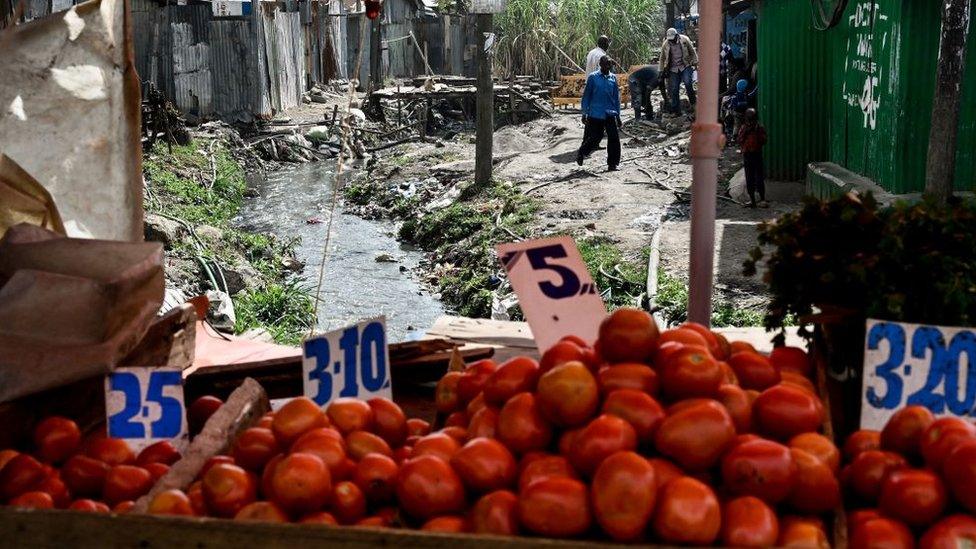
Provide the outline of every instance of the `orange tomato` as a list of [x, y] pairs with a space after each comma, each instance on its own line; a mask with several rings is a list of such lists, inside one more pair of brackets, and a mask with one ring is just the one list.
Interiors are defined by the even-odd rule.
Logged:
[[616, 310], [602, 321], [599, 328], [599, 339], [597, 345], [598, 353], [609, 363], [629, 362], [645, 362], [651, 355], [658, 344], [659, 332], [656, 323], [649, 313], [642, 310], [624, 307]]
[[552, 429], [548, 421], [544, 419], [538, 406], [536, 398], [533, 394], [526, 392], [514, 396], [508, 400], [499, 413], [497, 432], [497, 438], [511, 450], [519, 454], [547, 448], [552, 438]]
[[526, 357], [515, 357], [503, 363], [489, 376], [484, 389], [484, 399], [488, 405], [501, 406], [510, 398], [518, 393], [534, 391], [540, 375], [540, 368], [538, 362]]
[[36, 455], [42, 460], [49, 463], [60, 463], [78, 451], [81, 443], [81, 433], [76, 423], [68, 418], [57, 416], [53, 416], [45, 419], [36, 425], [33, 434], [33, 440], [36, 450]]
[[[575, 341], [565, 340], [561, 340], [544, 352], [541, 357], [539, 364], [539, 374], [544, 373], [559, 365], [573, 361], [578, 361], [590, 365], [589, 357], [585, 346]], [[525, 389], [530, 391], [533, 389]]]
[[156, 494], [150, 503], [147, 511], [151, 514], [193, 516], [195, 512], [190, 499], [187, 494], [180, 490], [176, 489], [169, 489]]
[[329, 501], [332, 494], [332, 480], [327, 466], [315, 455], [307, 453], [293, 453], [284, 457], [275, 467], [271, 477], [272, 500], [287, 512], [297, 516], [320, 510]]
[[372, 411], [374, 420], [373, 432], [382, 438], [392, 447], [401, 446], [408, 435], [406, 417], [400, 406], [388, 399], [381, 397], [376, 397], [366, 401]]
[[499, 410], [490, 406], [485, 406], [472, 415], [471, 420], [468, 426], [468, 436], [471, 438], [485, 437], [490, 438], [495, 438], [498, 422]]
[[787, 516], [780, 519], [780, 534], [777, 547], [804, 549], [830, 549], [830, 544], [822, 522], [814, 518]]
[[773, 365], [783, 371], [789, 371], [794, 372], [808, 378], [811, 376], [813, 370], [811, 362], [806, 352], [802, 349], [795, 347], [781, 346], [773, 349], [769, 358]]
[[592, 516], [588, 494], [587, 486], [578, 480], [562, 477], [550, 477], [531, 483], [520, 493], [518, 503], [519, 523], [530, 532], [544, 536], [560, 538], [577, 536], [587, 531], [592, 523]]
[[621, 418], [612, 415], [604, 414], [596, 418], [586, 425], [575, 438], [568, 456], [571, 463], [576, 470], [587, 476], [592, 476], [603, 461], [611, 455], [619, 451], [626, 451], [635, 450], [637, 446], [636, 432], [630, 424]]
[[[282, 447], [288, 447], [304, 433], [313, 429], [327, 427], [328, 422], [320, 407], [308, 397], [299, 397], [291, 400], [274, 413], [271, 430]], [[369, 407], [365, 403], [358, 401], [362, 406]]]
[[485, 438], [477, 438], [470, 441], [454, 454], [449, 463], [461, 478], [467, 488], [473, 491], [482, 493], [509, 487], [515, 481], [517, 469], [515, 459], [510, 451], [497, 440]]
[[711, 354], [709, 347], [709, 343], [703, 335], [692, 329], [681, 327], [666, 330], [660, 333], [658, 344], [661, 345], [672, 342], [687, 346], [695, 346], [703, 348]]
[[797, 478], [797, 466], [789, 448], [779, 443], [762, 439], [757, 439], [740, 443], [731, 448], [722, 458], [721, 465], [723, 486], [733, 495], [741, 496], [745, 495], [757, 497], [770, 504], [776, 504], [786, 499], [794, 488]]
[[457, 385], [463, 373], [459, 371], [449, 371], [439, 379], [435, 389], [435, 402], [436, 410], [441, 413], [448, 414], [458, 410], [460, 406], [460, 402], [457, 391]]
[[392, 450], [385, 440], [378, 436], [370, 432], [364, 431], [356, 431], [349, 433], [346, 437], [347, 453], [350, 458], [357, 461], [369, 453], [379, 453], [391, 457], [393, 454]]
[[142, 467], [149, 472], [153, 480], [154, 484], [168, 472], [170, 468], [169, 466], [161, 463], [150, 463]]
[[199, 477], [202, 478], [210, 468], [218, 464], [223, 463], [232, 464], [236, 465], [235, 461], [231, 456], [223, 455], [215, 455], [206, 460], [199, 473]]
[[860, 452], [870, 450], [880, 450], [880, 432], [875, 430], [867, 430], [861, 429], [849, 435], [844, 444], [842, 451], [845, 462], [852, 462]]
[[429, 422], [418, 418], [411, 418], [406, 421], [408, 432], [408, 436], [425, 436], [431, 432], [431, 427]]
[[469, 531], [468, 521], [464, 518], [459, 516], [441, 516], [430, 519], [421, 526], [421, 530], [426, 531], [449, 533], [461, 533]]
[[232, 446], [231, 453], [235, 463], [251, 471], [261, 471], [270, 459], [280, 452], [276, 436], [270, 429], [252, 427], [240, 434]]
[[318, 428], [306, 432], [293, 443], [290, 449], [291, 453], [310, 453], [320, 458], [329, 469], [331, 474], [337, 477], [347, 458], [346, 443], [341, 434], [332, 428]]
[[134, 501], [128, 500], [130, 501], [124, 501], [117, 504], [111, 509], [113, 513], [123, 514], [127, 513], [131, 511], [135, 505]]
[[941, 471], [943, 463], [951, 451], [960, 443], [965, 440], [976, 438], [976, 426], [969, 422], [958, 418], [948, 417], [937, 419], [926, 428], [921, 437], [920, 446], [921, 453], [927, 465], [935, 471]]
[[289, 522], [289, 518], [282, 509], [272, 502], [268, 501], [257, 501], [249, 504], [240, 509], [233, 520], [270, 522], [277, 523], [284, 523]]
[[152, 488], [153, 482], [152, 475], [144, 468], [131, 465], [116, 465], [109, 470], [105, 477], [103, 492], [104, 500], [111, 505], [127, 500], [135, 500], [145, 494]]
[[795, 483], [787, 501], [794, 510], [802, 513], [815, 514], [824, 513], [835, 509], [840, 505], [841, 499], [840, 485], [833, 471], [822, 461], [815, 456], [801, 449], [791, 448], [790, 452], [797, 471]]
[[780, 371], [781, 383], [791, 385], [804, 390], [814, 395], [817, 395], [817, 391], [812, 381], [805, 377], [804, 377], [797, 373], [790, 371]]
[[316, 512], [302, 517], [298, 522], [301, 524], [313, 524], [337, 526], [338, 522], [334, 516], [327, 512]]
[[752, 344], [748, 342], [744, 341], [732, 341], [729, 345], [729, 356], [736, 353], [745, 351], [757, 353], [758, 352]]
[[449, 463], [451, 459], [461, 446], [459, 442], [453, 437], [441, 432], [437, 432], [426, 436], [420, 439], [414, 446], [412, 457], [424, 455], [434, 455]]
[[723, 508], [721, 534], [721, 541], [723, 546], [732, 547], [771, 547], [775, 545], [779, 536], [779, 523], [775, 511], [760, 499], [752, 496], [744, 496], [727, 501]]
[[92, 458], [103, 462], [111, 466], [126, 464], [131, 464], [135, 462], [135, 455], [127, 443], [123, 440], [105, 437], [91, 440], [86, 449], [85, 454]]
[[225, 463], [218, 463], [210, 468], [202, 477], [202, 490], [206, 507], [209, 511], [217, 516], [229, 518], [235, 516], [239, 510], [256, 499], [256, 483], [253, 477], [241, 467]]
[[70, 510], [85, 512], [90, 512], [107, 513], [111, 511], [105, 503], [88, 499], [78, 499], [71, 503], [67, 508]]
[[716, 540], [720, 531], [721, 513], [717, 497], [709, 486], [691, 477], [679, 477], [669, 482], [660, 489], [651, 527], [661, 541], [672, 544], [710, 545]]
[[672, 413], [662, 422], [655, 437], [655, 444], [659, 452], [669, 457], [688, 471], [703, 471], [716, 464], [721, 456], [734, 440], [736, 433], [732, 418], [722, 405], [717, 401], [707, 400]]
[[920, 441], [924, 432], [935, 420], [934, 414], [923, 406], [908, 406], [897, 411], [888, 421], [882, 431], [880, 437], [881, 449], [901, 454], [907, 458], [912, 459], [921, 455]]
[[840, 463], [840, 452], [834, 443], [828, 438], [818, 433], [814, 433], [810, 432], [797, 435], [791, 439], [788, 444], [792, 448], [801, 449], [817, 458], [827, 466], [832, 473], [836, 474], [839, 469]]
[[181, 458], [181, 453], [170, 441], [160, 441], [149, 446], [144, 449], [137, 455], [136, 464], [142, 466], [154, 463], [158, 463], [166, 465], [172, 465]]
[[573, 427], [584, 423], [593, 416], [599, 405], [599, 391], [596, 379], [590, 371], [583, 363], [574, 361], [557, 366], [543, 374], [539, 379], [535, 397], [536, 402], [544, 417], [554, 424], [566, 427]]
[[797, 387], [780, 384], [769, 388], [762, 392], [753, 404], [755, 426], [759, 432], [776, 439], [785, 441], [800, 433], [816, 431], [822, 426], [824, 415], [823, 405], [819, 398]]
[[976, 518], [966, 514], [955, 514], [942, 519], [927, 530], [919, 541], [919, 549], [956, 549], [960, 547], [972, 547], [976, 542]]
[[654, 510], [657, 486], [654, 467], [638, 454], [628, 451], [620, 451], [608, 457], [599, 465], [593, 478], [591, 489], [592, 506], [597, 523], [614, 541], [633, 541], [639, 539], [645, 530]]
[[658, 394], [660, 385], [657, 373], [647, 365], [635, 363], [623, 363], [601, 368], [597, 373], [601, 395], [604, 396], [618, 389], [632, 389], [641, 391], [653, 396]]
[[704, 348], [687, 346], [672, 354], [668, 359], [657, 366], [662, 394], [666, 400], [671, 401], [694, 398], [709, 398], [715, 396], [724, 379], [724, 375], [719, 363], [712, 358]]
[[371, 431], [374, 423], [374, 416], [372, 408], [365, 402], [354, 398], [340, 398], [331, 402], [326, 409], [326, 414], [329, 420], [336, 429], [344, 435], [357, 430]]
[[54, 509], [55, 505], [51, 495], [45, 492], [37, 491], [27, 491], [11, 499], [8, 503], [11, 507], [37, 509]]
[[352, 481], [361, 489], [369, 503], [376, 504], [382, 504], [392, 501], [396, 488], [399, 467], [393, 460], [386, 456], [379, 454], [369, 454], [359, 461], [352, 476]]
[[463, 511], [465, 507], [465, 493], [462, 480], [452, 468], [442, 459], [433, 455], [421, 455], [405, 462], [400, 469], [397, 481], [396, 493], [401, 508], [408, 514], [419, 519], [424, 519]]
[[508, 535], [517, 535], [519, 530], [518, 519], [518, 497], [509, 490], [498, 490], [485, 495], [478, 499], [470, 512], [470, 531], [479, 534]]
[[489, 378], [497, 368], [497, 364], [493, 360], [487, 359], [474, 362], [467, 367], [458, 381], [457, 388], [459, 402], [463, 405], [469, 402], [484, 390]]
[[367, 505], [366, 498], [363, 492], [354, 482], [348, 481], [343, 481], [335, 484], [331, 498], [330, 510], [338, 521], [342, 524], [353, 524], [365, 517], [367, 510]]
[[0, 450], [0, 470], [2, 470], [6, 463], [19, 454], [16, 450], [10, 449]]
[[466, 428], [462, 426], [447, 426], [440, 430], [439, 432], [447, 435], [455, 439], [460, 444], [466, 443], [469, 438], [468, 433]]
[[716, 398], [723, 406], [729, 414], [733, 421], [737, 433], [747, 433], [751, 430], [752, 420], [752, 402], [744, 390], [738, 386], [725, 383], [719, 387]]
[[879, 518], [865, 521], [855, 526], [849, 542], [851, 549], [883, 548], [888, 549], [913, 549], [915, 545], [915, 538], [907, 526], [900, 522], [886, 518]]
[[195, 515], [206, 516], [208, 513], [203, 492], [203, 486], [202, 481], [196, 481], [189, 486], [186, 492]]

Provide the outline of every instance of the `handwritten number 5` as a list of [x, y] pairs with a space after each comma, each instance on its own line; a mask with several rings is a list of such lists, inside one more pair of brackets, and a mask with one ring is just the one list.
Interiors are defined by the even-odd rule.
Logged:
[[548, 259], [558, 259], [567, 257], [567, 253], [562, 245], [556, 244], [528, 250], [526, 254], [533, 269], [538, 270], [550, 270], [560, 277], [561, 283], [557, 285], [547, 281], [539, 282], [540, 290], [548, 297], [552, 299], [561, 299], [574, 296], [580, 291], [581, 283], [575, 272], [562, 265], [549, 263]]

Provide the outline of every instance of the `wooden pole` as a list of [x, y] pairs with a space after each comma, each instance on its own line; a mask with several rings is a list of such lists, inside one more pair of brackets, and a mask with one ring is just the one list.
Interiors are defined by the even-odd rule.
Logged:
[[932, 107], [931, 125], [928, 149], [925, 191], [944, 204], [952, 196], [955, 171], [960, 96], [965, 63], [966, 46], [970, 19], [970, 0], [943, 0], [942, 25], [935, 91]]
[[375, 19], [371, 20], [370, 33], [370, 82], [372, 90], [380, 90], [383, 86], [382, 63], [382, 48], [381, 15]]
[[494, 107], [491, 56], [485, 51], [486, 37], [492, 32], [493, 20], [493, 14], [477, 14], [477, 33], [478, 39], [477, 64], [476, 130], [475, 184], [479, 187], [484, 187], [490, 184], [492, 177], [493, 116]]

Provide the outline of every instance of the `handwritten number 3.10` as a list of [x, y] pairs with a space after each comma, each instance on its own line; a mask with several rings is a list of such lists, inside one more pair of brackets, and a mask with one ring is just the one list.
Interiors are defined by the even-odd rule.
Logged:
[[339, 393], [339, 397], [355, 397], [359, 395], [359, 381], [367, 392], [377, 392], [387, 384], [386, 343], [382, 324], [374, 322], [364, 327], [361, 337], [357, 326], [353, 326], [343, 331], [338, 343], [343, 356], [343, 363], [332, 364], [330, 342], [325, 338], [307, 341], [306, 352], [309, 357], [315, 359], [315, 366], [309, 374], [309, 380], [318, 382], [318, 389], [313, 400], [320, 405], [327, 403], [332, 398], [334, 385], [332, 369], [337, 375], [341, 370], [343, 386]]
[[[109, 431], [112, 436], [128, 439], [146, 438], [144, 423], [133, 420], [144, 411], [139, 377], [130, 372], [114, 372], [110, 379], [110, 389], [124, 394], [124, 406], [122, 410], [109, 418]], [[154, 402], [160, 406], [160, 417], [151, 423], [151, 438], [172, 438], [178, 436], [182, 427], [183, 407], [178, 399], [163, 395], [163, 389], [167, 386], [180, 386], [182, 382], [181, 373], [174, 371], [150, 372], [146, 402]]]

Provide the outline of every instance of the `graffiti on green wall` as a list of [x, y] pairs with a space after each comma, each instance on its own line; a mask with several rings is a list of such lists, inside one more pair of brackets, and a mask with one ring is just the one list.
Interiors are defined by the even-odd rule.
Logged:
[[843, 98], [849, 108], [859, 110], [863, 117], [863, 125], [865, 129], [875, 130], [877, 126], [877, 114], [882, 100], [879, 86], [885, 84], [885, 79], [890, 79], [891, 75], [884, 75], [884, 65], [877, 63], [878, 58], [887, 55], [890, 48], [888, 16], [882, 12], [880, 4], [869, 2], [858, 2], [848, 20], [850, 31], [848, 36], [845, 63], [845, 79], [843, 87]]

